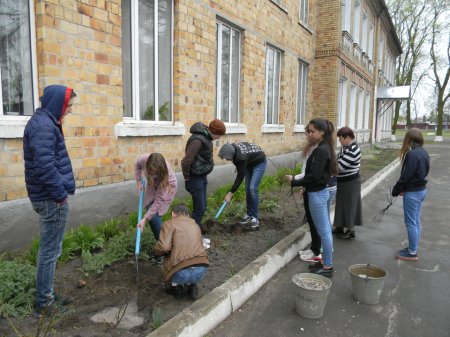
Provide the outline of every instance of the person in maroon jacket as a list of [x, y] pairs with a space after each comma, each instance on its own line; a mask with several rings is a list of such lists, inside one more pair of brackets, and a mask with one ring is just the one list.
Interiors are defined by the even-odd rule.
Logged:
[[259, 229], [259, 185], [264, 174], [267, 164], [266, 156], [262, 149], [256, 144], [245, 142], [227, 143], [223, 145], [219, 152], [219, 157], [233, 162], [237, 170], [237, 175], [234, 183], [231, 189], [226, 195], [225, 200], [229, 203], [245, 177], [245, 182], [247, 213], [240, 224], [246, 226], [245, 229], [254, 230]]

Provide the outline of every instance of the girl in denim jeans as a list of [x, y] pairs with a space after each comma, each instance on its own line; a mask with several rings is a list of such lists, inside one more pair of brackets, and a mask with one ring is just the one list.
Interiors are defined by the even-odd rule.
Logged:
[[417, 261], [421, 229], [420, 217], [423, 202], [427, 194], [426, 186], [427, 182], [426, 178], [428, 174], [430, 166], [429, 156], [427, 152], [423, 147], [424, 141], [421, 131], [416, 128], [412, 128], [406, 133], [400, 153], [400, 157], [402, 161], [402, 166], [401, 175], [394, 187], [392, 191], [392, 196], [403, 196], [404, 221], [406, 226], [409, 244], [406, 248], [397, 251], [395, 255], [397, 259], [409, 261]]

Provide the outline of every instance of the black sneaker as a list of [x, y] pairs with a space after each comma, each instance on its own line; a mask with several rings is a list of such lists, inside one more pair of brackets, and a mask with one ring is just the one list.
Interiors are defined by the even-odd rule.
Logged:
[[54, 295], [55, 299], [55, 303], [59, 306], [65, 306], [71, 304], [74, 300], [74, 298], [72, 297], [64, 297], [58, 294], [56, 294]]
[[59, 316], [67, 312], [68, 308], [67, 307], [59, 306], [55, 303], [51, 304], [52, 305], [42, 307], [36, 304], [34, 305], [34, 309], [32, 314], [35, 318], [40, 319], [46, 317]]
[[188, 287], [188, 293], [189, 297], [193, 300], [196, 300], [198, 296], [198, 289], [196, 284], [189, 284]]
[[245, 215], [241, 221], [238, 223], [241, 225], [245, 225], [249, 223], [251, 221], [252, 217], [253, 216], [247, 215]]
[[345, 234], [344, 229], [341, 227], [334, 227], [332, 230], [332, 234], [335, 235], [341, 235]]
[[322, 266], [322, 267], [316, 270], [312, 271], [312, 273], [319, 275], [321, 275], [330, 278], [333, 276], [333, 267], [326, 269]]
[[345, 233], [338, 236], [341, 239], [350, 240], [354, 240], [355, 238], [355, 232], [353, 231], [347, 230]]
[[172, 295], [176, 298], [181, 298], [183, 294], [184, 290], [184, 289], [183, 285], [178, 285], [174, 286], [170, 284], [168, 284], [167, 286], [166, 284], [165, 290], [166, 294]]
[[259, 220], [253, 217], [251, 217], [247, 223], [243, 228], [246, 231], [254, 231], [259, 230]]
[[318, 270], [319, 269], [323, 268], [323, 265], [321, 261], [319, 261], [311, 265], [308, 265], [309, 270], [313, 272]]

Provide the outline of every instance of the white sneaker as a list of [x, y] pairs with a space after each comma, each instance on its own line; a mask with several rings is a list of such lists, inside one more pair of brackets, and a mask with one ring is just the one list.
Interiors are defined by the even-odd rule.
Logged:
[[252, 216], [246, 214], [240, 222], [241, 225], [244, 225], [249, 223], [250, 220], [251, 222]]
[[322, 258], [321, 254], [317, 255], [317, 256], [313, 253], [311, 251], [311, 254], [307, 254], [303, 255], [300, 256], [300, 259], [306, 262], [317, 262], [322, 260]]
[[203, 238], [203, 245], [204, 249], [209, 249], [210, 247], [210, 239], [206, 238]]
[[300, 257], [304, 255], [309, 255], [313, 254], [312, 250], [310, 249], [306, 249], [308, 250], [299, 251], [299, 255]]

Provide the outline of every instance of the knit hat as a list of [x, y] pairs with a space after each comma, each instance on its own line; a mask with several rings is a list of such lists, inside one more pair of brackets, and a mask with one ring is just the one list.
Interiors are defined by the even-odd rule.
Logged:
[[224, 122], [216, 118], [210, 122], [208, 128], [211, 134], [222, 136], [226, 133], [226, 128]]
[[233, 145], [229, 143], [225, 143], [220, 150], [218, 154], [218, 155], [221, 159], [232, 160], [234, 156], [236, 151]]

